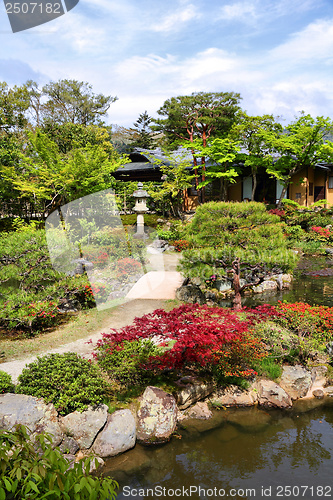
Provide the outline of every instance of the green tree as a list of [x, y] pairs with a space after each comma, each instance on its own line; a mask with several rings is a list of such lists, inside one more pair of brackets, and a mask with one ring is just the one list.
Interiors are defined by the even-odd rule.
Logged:
[[102, 94], [94, 94], [90, 83], [74, 80], [63, 79], [56, 82], [51, 82], [43, 86], [41, 90], [37, 86], [36, 82], [28, 81], [26, 87], [30, 94], [30, 98], [31, 108], [34, 112], [34, 120], [37, 126], [41, 126], [47, 122], [54, 122], [60, 124], [69, 123], [85, 125], [101, 124], [102, 119], [106, 114], [111, 104], [117, 100], [117, 97], [105, 96]]
[[238, 156], [239, 147], [237, 143], [228, 138], [221, 138], [217, 137], [209, 141], [205, 147], [202, 144], [200, 139], [194, 140], [193, 147], [196, 154], [205, 160], [206, 166], [205, 178], [199, 183], [198, 187], [201, 188], [206, 186], [215, 180], [219, 180], [220, 186], [220, 198], [223, 202], [227, 200], [227, 190], [229, 185], [236, 182], [236, 178], [241, 174], [241, 167], [239, 163], [235, 162]]
[[[183, 96], [173, 97], [165, 101], [162, 107], [158, 110], [158, 114], [164, 118], [154, 120], [156, 124], [155, 129], [160, 131], [165, 135], [169, 145], [174, 145], [184, 141], [192, 143], [197, 139], [201, 139], [203, 147], [206, 147], [208, 139], [216, 136], [225, 137], [230, 129], [235, 119], [235, 115], [239, 108], [240, 94], [231, 92], [195, 92], [188, 96]], [[194, 148], [193, 150], [194, 165], [196, 178], [196, 183], [198, 186], [197, 165], [197, 161]], [[205, 181], [205, 160], [203, 157], [202, 161], [203, 181]]]
[[257, 185], [257, 176], [259, 169], [267, 170], [271, 162], [270, 149], [268, 145], [263, 139], [262, 132], [268, 131], [273, 134], [280, 133], [282, 129], [281, 125], [277, 123], [273, 115], [254, 116], [250, 116], [245, 112], [242, 111], [238, 113], [237, 122], [234, 124], [230, 133], [231, 138], [238, 141], [247, 151], [238, 155], [238, 160], [243, 162], [245, 167], [250, 167], [252, 178], [252, 190], [251, 201], [254, 201]]
[[157, 159], [156, 157], [152, 157], [154, 163], [159, 165], [162, 173], [163, 184], [156, 189], [150, 189], [149, 193], [156, 202], [163, 203], [164, 207], [166, 204], [175, 217], [182, 218], [182, 197], [184, 190], [192, 186], [192, 180], [194, 177], [192, 163], [189, 159], [186, 150], [172, 155], [164, 151], [164, 159]]
[[209, 202], [198, 207], [191, 223], [186, 230], [191, 249], [183, 252], [181, 264], [184, 275], [191, 277], [200, 277], [202, 281], [211, 280], [217, 281], [221, 280], [230, 282], [235, 293], [234, 304], [235, 309], [241, 309], [241, 294], [246, 288], [260, 284], [267, 277], [273, 274], [292, 270], [299, 258], [288, 248], [279, 218], [267, 212], [264, 204], [254, 202], [242, 203]]
[[112, 150], [105, 148], [103, 143], [88, 144], [84, 147], [75, 147], [66, 155], [61, 154], [57, 145], [43, 132], [39, 131], [27, 133], [27, 140], [25, 151], [21, 153], [18, 165], [11, 165], [3, 168], [3, 178], [20, 193], [20, 197], [29, 199], [34, 206], [34, 211], [44, 218], [52, 211], [59, 206], [69, 202], [74, 199], [111, 187], [113, 180], [112, 173], [122, 165], [124, 160], [119, 158]]
[[[271, 152], [271, 161], [267, 168], [267, 173], [279, 180], [283, 187], [278, 204], [279, 206], [286, 193], [293, 176], [299, 173], [306, 167], [314, 167], [322, 162], [332, 161], [333, 157], [333, 142], [327, 141], [328, 134], [333, 132], [333, 124], [332, 120], [328, 118], [318, 117], [314, 118], [303, 113], [300, 117], [296, 119], [284, 129], [278, 130], [261, 130], [260, 135], [262, 139]], [[279, 159], [274, 158], [274, 153], [279, 155]]]
[[156, 145], [156, 139], [155, 141], [156, 132], [155, 135], [151, 128], [151, 123], [153, 122], [153, 118], [148, 115], [147, 111], [140, 114], [137, 120], [134, 124], [133, 134], [134, 138], [133, 142], [131, 144], [132, 149], [135, 147], [145, 149], [154, 149]]

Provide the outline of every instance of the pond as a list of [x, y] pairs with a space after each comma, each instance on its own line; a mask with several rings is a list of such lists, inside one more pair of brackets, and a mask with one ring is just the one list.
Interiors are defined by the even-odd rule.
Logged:
[[263, 411], [256, 408], [246, 409], [230, 409], [217, 411], [210, 425], [216, 425], [214, 429], [203, 431], [200, 427], [208, 423], [190, 421], [186, 429], [180, 431], [179, 436], [166, 445], [158, 447], [142, 447], [137, 445], [135, 449], [108, 461], [104, 473], [117, 479], [120, 485], [118, 499], [133, 498], [191, 498], [195, 499], [216, 498], [228, 498], [243, 499], [271, 497], [275, 499], [288, 497], [308, 499], [329, 498], [333, 496], [332, 470], [333, 466], [333, 400], [326, 401], [325, 406], [318, 407], [319, 401], [297, 402], [292, 410], [284, 411]]
[[[148, 448], [137, 445], [133, 450], [107, 461], [104, 472], [118, 480], [120, 485], [118, 499], [133, 498], [191, 498], [195, 499], [218, 498], [248, 499], [253, 498], [292, 498], [313, 499], [333, 497], [333, 399], [326, 398], [324, 403], [314, 400], [296, 402], [291, 410], [276, 410], [264, 411], [257, 408], [216, 410], [213, 419], [206, 421], [186, 421], [186, 427], [166, 445]], [[284, 292], [262, 294], [244, 298], [243, 305], [252, 306], [265, 303], [273, 304], [280, 300], [307, 302], [313, 304], [333, 306], [333, 260], [325, 257], [301, 260], [295, 275], [292, 289]], [[225, 306], [231, 306], [226, 301]]]

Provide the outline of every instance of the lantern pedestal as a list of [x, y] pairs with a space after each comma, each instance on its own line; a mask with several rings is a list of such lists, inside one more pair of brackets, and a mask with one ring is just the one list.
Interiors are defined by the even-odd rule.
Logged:
[[149, 196], [147, 192], [143, 189], [143, 185], [140, 181], [138, 184], [138, 189], [133, 193], [133, 197], [136, 198], [134, 210], [137, 214], [137, 230], [134, 236], [136, 238], [144, 238], [148, 237], [144, 231], [144, 214], [148, 212], [148, 207], [147, 209], [146, 201]]

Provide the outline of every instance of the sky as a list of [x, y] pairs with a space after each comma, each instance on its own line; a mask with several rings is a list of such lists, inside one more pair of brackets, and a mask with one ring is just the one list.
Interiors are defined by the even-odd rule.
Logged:
[[117, 101], [111, 104], [106, 122], [130, 127], [145, 110], [154, 118], [166, 99], [195, 92], [236, 92], [242, 95], [241, 107], [252, 115], [273, 114], [288, 124], [301, 110], [316, 116], [333, 117], [333, 0], [80, 0], [79, 4], [66, 14], [44, 25], [12, 34], [4, 3], [0, 3], [0, 80], [11, 86], [20, 85], [31, 79], [41, 85], [61, 79], [74, 79], [92, 84], [93, 92], [118, 97]]

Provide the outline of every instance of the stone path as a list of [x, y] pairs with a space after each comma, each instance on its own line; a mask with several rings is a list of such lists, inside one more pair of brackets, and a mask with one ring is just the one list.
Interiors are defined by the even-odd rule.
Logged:
[[[174, 299], [176, 289], [181, 285], [182, 279], [181, 275], [174, 270], [177, 262], [177, 256], [170, 256], [165, 267], [166, 271], [156, 271], [148, 273], [141, 278], [133, 287], [128, 294], [126, 303], [110, 309], [110, 321], [102, 330], [98, 331], [94, 334], [78, 340], [38, 354], [40, 356], [50, 353], [56, 353], [75, 352], [85, 357], [90, 357], [95, 344], [101, 338], [103, 333], [107, 333], [112, 328], [118, 329], [132, 323], [135, 317], [139, 317], [145, 314], [152, 312], [156, 309], [164, 307], [166, 300]], [[24, 359], [7, 362], [0, 364], [0, 370], [4, 371], [10, 374], [14, 383], [16, 383], [19, 376], [25, 366], [35, 360], [38, 356], [32, 356]], [[88, 344], [89, 339], [93, 342]]]

